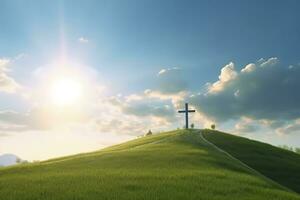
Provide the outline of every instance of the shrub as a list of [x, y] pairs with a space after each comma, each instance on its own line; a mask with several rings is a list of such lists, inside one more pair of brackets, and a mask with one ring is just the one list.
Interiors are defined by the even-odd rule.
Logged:
[[211, 129], [215, 130], [216, 126], [217, 125], [213, 124], [211, 125]]
[[194, 129], [194, 124], [192, 123], [191, 125], [191, 129]]
[[152, 131], [150, 129], [145, 135], [145, 136], [149, 136], [152, 135]]

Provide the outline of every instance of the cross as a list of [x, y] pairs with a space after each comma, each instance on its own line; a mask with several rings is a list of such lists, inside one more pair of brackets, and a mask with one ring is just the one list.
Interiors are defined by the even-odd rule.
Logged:
[[186, 126], [185, 126], [187, 130], [189, 128], [188, 119], [188, 113], [191, 112], [195, 112], [195, 110], [189, 110], [188, 107], [188, 103], [185, 103], [185, 110], [179, 110], [178, 113], [185, 113], [185, 116]]

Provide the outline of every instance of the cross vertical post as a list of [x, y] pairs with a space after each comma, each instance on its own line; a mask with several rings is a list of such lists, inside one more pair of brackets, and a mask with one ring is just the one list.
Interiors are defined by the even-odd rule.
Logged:
[[186, 113], [185, 117], [186, 125], [186, 129], [190, 128], [189, 127], [188, 118], [188, 111], [187, 113], [188, 109], [188, 103], [185, 103], [185, 112], [186, 110], [185, 114]]
[[185, 128], [188, 129], [189, 128], [188, 115], [189, 112], [195, 112], [195, 110], [189, 110], [188, 107], [188, 103], [185, 103], [185, 110], [179, 110], [178, 113], [185, 113], [185, 123], [186, 121]]

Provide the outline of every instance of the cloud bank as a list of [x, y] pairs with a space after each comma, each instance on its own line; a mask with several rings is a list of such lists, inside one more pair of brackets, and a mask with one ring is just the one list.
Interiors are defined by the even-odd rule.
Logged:
[[300, 93], [298, 92], [300, 85], [300, 66], [291, 67], [281, 66], [277, 57], [255, 63], [251, 63], [243, 67], [241, 71], [236, 71], [234, 63], [230, 63], [222, 68], [218, 81], [207, 84], [206, 92], [188, 98], [188, 101], [192, 102], [202, 114], [219, 122], [223, 122], [232, 119], [238, 119], [244, 116], [250, 118], [260, 120], [294, 120], [300, 117]]
[[[156, 83], [153, 88], [144, 90], [143, 92], [132, 94], [125, 96], [119, 95], [102, 97], [94, 101], [99, 101], [99, 106], [93, 107], [94, 113], [85, 118], [83, 123], [89, 124], [95, 128], [100, 132], [122, 133], [130, 135], [139, 135], [149, 129], [164, 130], [177, 127], [181, 127], [182, 120], [182, 116], [177, 114], [177, 110], [183, 107], [184, 102], [188, 102], [198, 111], [190, 116], [194, 122], [203, 126], [207, 126], [213, 123], [223, 124], [229, 121], [234, 121], [235, 123], [232, 128], [233, 132], [244, 133], [256, 132], [261, 126], [265, 126], [280, 134], [299, 132], [300, 106], [300, 93], [297, 92], [300, 85], [300, 65], [283, 66], [277, 57], [267, 59], [261, 59], [254, 63], [250, 63], [237, 70], [235, 64], [231, 62], [224, 66], [221, 70], [217, 80], [211, 83], [206, 83], [204, 92], [190, 91], [188, 87], [187, 77], [183, 76], [183, 69], [174, 67], [161, 69], [154, 78]], [[83, 120], [82, 118], [73, 118], [76, 114], [72, 113], [65, 120], [61, 120], [58, 115], [44, 108], [37, 108], [23, 114], [11, 111], [4, 111], [0, 112], [0, 121], [2, 124], [0, 130], [5, 131], [21, 131], [30, 129], [39, 130], [48, 130], [51, 126], [68, 122], [79, 123]], [[7, 61], [2, 60], [1, 69], [6, 72]], [[199, 84], [199, 90], [204, 87]], [[45, 121], [50, 121], [54, 123], [45, 123]], [[40, 120], [46, 117], [49, 120]]]

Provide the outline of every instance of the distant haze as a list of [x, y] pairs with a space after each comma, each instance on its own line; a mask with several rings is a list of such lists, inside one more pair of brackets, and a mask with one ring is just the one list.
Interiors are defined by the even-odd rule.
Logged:
[[13, 154], [2, 154], [4, 155], [0, 155], [0, 166], [8, 166], [16, 164], [18, 159], [20, 159], [19, 157]]

